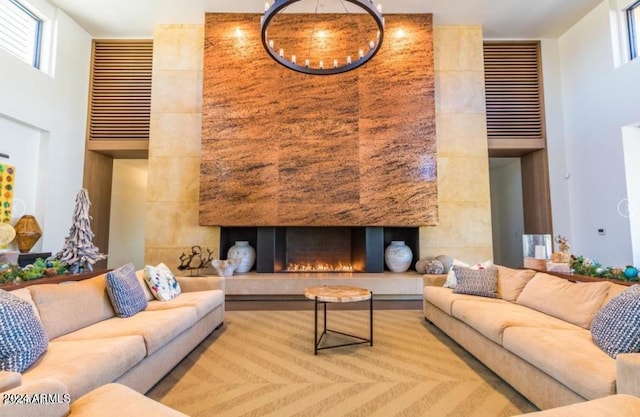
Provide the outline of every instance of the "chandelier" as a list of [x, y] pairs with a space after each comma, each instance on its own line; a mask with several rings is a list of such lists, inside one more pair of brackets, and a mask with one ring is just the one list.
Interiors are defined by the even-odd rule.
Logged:
[[[276, 0], [271, 4], [266, 1], [264, 15], [261, 21], [261, 36], [263, 47], [274, 60], [285, 67], [298, 72], [314, 75], [329, 75], [343, 73], [358, 68], [373, 58], [382, 45], [384, 30], [384, 21], [381, 4], [375, 6], [372, 0], [338, 0], [344, 10], [349, 17], [349, 30], [341, 34], [333, 34], [332, 38], [337, 42], [344, 43], [338, 48], [332, 48], [335, 54], [344, 52], [342, 56], [332, 55], [321, 47], [326, 43], [327, 31], [323, 29], [323, 24], [330, 24], [330, 14], [318, 14], [319, 0], [316, 0], [314, 17], [308, 21], [310, 27], [305, 27], [303, 33], [290, 34], [279, 37], [281, 30], [275, 30], [269, 35], [269, 29], [274, 27], [278, 17], [291, 5], [302, 0]], [[344, 1], [355, 5], [365, 13], [350, 13]], [[369, 16], [364, 23], [364, 28], [360, 26], [367, 14]], [[290, 42], [292, 37], [297, 38], [297, 42]], [[293, 27], [290, 31], [303, 28]]]

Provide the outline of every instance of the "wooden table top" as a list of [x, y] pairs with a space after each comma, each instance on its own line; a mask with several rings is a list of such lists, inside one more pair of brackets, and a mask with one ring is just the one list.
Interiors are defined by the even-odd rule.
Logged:
[[339, 303], [354, 302], [368, 300], [371, 298], [371, 291], [363, 288], [343, 285], [327, 286], [321, 286], [306, 288], [304, 291], [304, 297], [315, 300], [316, 299], [321, 302], [335, 302]]

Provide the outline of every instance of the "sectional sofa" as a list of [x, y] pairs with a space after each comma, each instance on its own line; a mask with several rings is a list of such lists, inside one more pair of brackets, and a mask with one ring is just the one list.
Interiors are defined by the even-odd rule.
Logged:
[[548, 409], [622, 393], [640, 396], [640, 353], [619, 353], [615, 359], [594, 343], [591, 327], [593, 319], [603, 306], [629, 287], [609, 282], [577, 283], [541, 272], [498, 267], [496, 298], [458, 293], [451, 288], [442, 287], [446, 276], [425, 276], [423, 307], [426, 320], [439, 328], [541, 409]]
[[[148, 303], [145, 309], [131, 317], [123, 318], [116, 316], [107, 293], [105, 275], [100, 275], [83, 281], [54, 284], [35, 285], [11, 292], [32, 304], [43, 325], [49, 340], [46, 352], [21, 375], [21, 383], [26, 385], [49, 379], [60, 382], [74, 401], [106, 384], [115, 382], [127, 386], [140, 393], [145, 393], [176, 365], [209, 334], [222, 325], [224, 318], [224, 279], [217, 277], [177, 277], [182, 293], [170, 301], [156, 301], [142, 278], [142, 271], [138, 271], [138, 278]], [[7, 376], [8, 372], [0, 372], [0, 381]]]

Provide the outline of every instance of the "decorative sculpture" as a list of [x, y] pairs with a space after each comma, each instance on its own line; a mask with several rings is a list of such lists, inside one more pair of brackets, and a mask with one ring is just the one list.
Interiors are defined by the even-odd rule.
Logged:
[[65, 242], [61, 251], [56, 254], [56, 258], [69, 267], [70, 273], [78, 273], [83, 271], [85, 267], [92, 272], [93, 266], [97, 261], [107, 258], [105, 254], [100, 253], [98, 249], [92, 242], [94, 235], [90, 226], [91, 217], [89, 213], [90, 202], [87, 189], [82, 188], [76, 196], [76, 203], [69, 235], [65, 238]]
[[211, 249], [205, 247], [206, 253], [204, 253], [202, 247], [197, 245], [191, 246], [191, 252], [187, 253], [183, 252], [179, 257], [180, 261], [180, 265], [178, 266], [178, 270], [189, 270], [192, 274], [195, 270], [197, 275], [200, 269], [205, 268], [206, 265], [210, 264], [214, 257]]

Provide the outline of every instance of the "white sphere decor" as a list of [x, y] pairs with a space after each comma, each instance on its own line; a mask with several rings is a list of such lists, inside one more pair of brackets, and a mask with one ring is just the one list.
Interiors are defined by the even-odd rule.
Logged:
[[237, 273], [242, 273], [249, 272], [253, 266], [256, 258], [256, 253], [254, 248], [250, 246], [248, 241], [235, 241], [235, 244], [228, 250], [227, 255], [227, 259], [235, 258], [241, 260], [235, 271]]
[[387, 267], [393, 272], [404, 272], [408, 270], [411, 265], [413, 257], [411, 249], [406, 245], [404, 241], [391, 241], [391, 243], [385, 250], [384, 256]]

